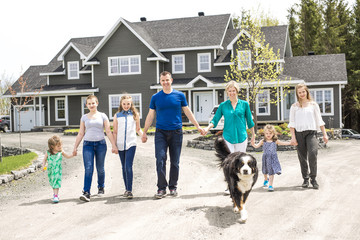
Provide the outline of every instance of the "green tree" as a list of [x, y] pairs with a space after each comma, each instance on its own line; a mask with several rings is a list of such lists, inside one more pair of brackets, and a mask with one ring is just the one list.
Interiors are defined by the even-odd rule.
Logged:
[[300, 6], [298, 4], [299, 10], [299, 30], [298, 41], [301, 55], [307, 55], [309, 51], [313, 51], [318, 52], [321, 50], [319, 42], [320, 36], [320, 32], [322, 28], [322, 23], [321, 12], [319, 6], [316, 1], [312, 0], [301, 0]]
[[288, 13], [287, 17], [289, 24], [288, 22], [289, 29], [288, 27], [289, 32], [289, 36], [291, 43], [293, 55], [296, 56], [302, 55], [302, 51], [300, 47], [299, 40], [299, 33], [298, 35], [299, 28], [298, 17], [298, 13], [296, 10], [297, 4], [296, 4], [289, 9], [288, 8]]
[[[239, 94], [242, 99], [246, 99], [248, 100], [253, 111], [255, 125], [255, 129], [257, 129], [257, 118], [256, 105], [258, 96], [266, 91], [270, 91], [270, 98], [266, 101], [277, 104], [283, 96], [279, 94], [278, 87], [283, 86], [286, 93], [288, 88], [288, 87], [281, 84], [279, 77], [282, 71], [282, 69], [277, 61], [280, 60], [280, 56], [279, 49], [276, 54], [266, 41], [265, 43], [265, 37], [261, 30], [261, 27], [252, 20], [250, 19], [246, 23], [241, 26], [238, 40], [235, 47], [235, 53], [231, 60], [233, 64], [230, 65], [230, 71], [226, 70], [225, 81], [235, 80], [242, 86], [248, 90], [247, 92], [240, 92]], [[261, 104], [261, 100], [259, 100], [258, 104]]]

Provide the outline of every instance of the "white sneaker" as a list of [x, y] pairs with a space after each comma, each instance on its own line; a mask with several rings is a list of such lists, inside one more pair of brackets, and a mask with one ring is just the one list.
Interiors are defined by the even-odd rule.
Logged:
[[59, 201], [59, 197], [56, 195], [54, 195], [53, 200], [54, 203], [58, 203]]

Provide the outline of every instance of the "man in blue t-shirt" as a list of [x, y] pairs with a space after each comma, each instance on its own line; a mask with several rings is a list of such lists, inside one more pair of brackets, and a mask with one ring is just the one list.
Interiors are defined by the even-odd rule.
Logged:
[[[172, 89], [172, 84], [173, 80], [170, 72], [165, 71], [160, 74], [160, 83], [163, 88], [163, 90], [153, 95], [151, 99], [149, 112], [146, 118], [145, 125], [143, 131], [142, 142], [147, 142], [147, 132], [153, 121], [156, 114], [155, 149], [157, 175], [158, 179], [157, 184], [158, 190], [154, 197], [161, 199], [166, 196], [166, 188], [169, 188], [171, 196], [177, 196], [177, 183], [179, 175], [179, 163], [183, 137], [182, 132], [182, 110], [183, 110], [188, 119], [193, 123], [200, 133], [204, 133], [204, 130], [200, 127], [193, 114], [189, 108], [184, 94], [182, 92]], [[166, 168], [167, 150], [169, 147], [170, 163], [170, 178], [168, 183], [166, 179]]]

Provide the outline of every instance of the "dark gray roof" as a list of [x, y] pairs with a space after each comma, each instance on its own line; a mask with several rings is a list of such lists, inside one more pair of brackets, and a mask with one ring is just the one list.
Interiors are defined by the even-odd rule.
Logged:
[[150, 43], [152, 42], [154, 47], [158, 49], [184, 48], [210, 46], [218, 46], [220, 45], [231, 16], [230, 14], [226, 14], [222, 15], [217, 15], [196, 17], [172, 19], [153, 21], [148, 21], [132, 23], [130, 24], [133, 29], [142, 35], [146, 41]]
[[338, 81], [347, 82], [347, 76], [345, 54], [332, 54], [330, 55], [317, 55], [303, 56], [291, 57], [285, 58], [285, 65], [284, 69], [283, 74], [305, 80], [305, 82], [327, 82]]
[[96, 37], [75, 38], [70, 39], [56, 55], [49, 63], [47, 68], [43, 71], [44, 73], [55, 72], [59, 71], [60, 68], [62, 68], [62, 62], [61, 62], [57, 60], [59, 56], [71, 42], [72, 43], [85, 55], [88, 56], [92, 50], [93, 50], [103, 37], [104, 36], [98, 36]]
[[[43, 71], [47, 68], [47, 65], [41, 65], [37, 66], [31, 66], [26, 70], [22, 76], [23, 76], [23, 80], [26, 81], [26, 87], [23, 92], [33, 92], [39, 89], [42, 85], [46, 85], [47, 81], [47, 77], [45, 76], [40, 76], [39, 73]], [[17, 91], [15, 92], [17, 93], [21, 93], [21, 91], [19, 81], [16, 81], [12, 86], [13, 90]], [[10, 91], [8, 90], [3, 94], [6, 95], [11, 95]]]
[[[280, 26], [276, 26], [262, 27], [261, 30], [263, 33], [265, 37], [265, 44], [269, 43], [269, 46], [272, 47], [274, 52], [277, 53], [278, 49], [280, 50], [280, 59], [284, 59], [286, 41], [287, 35], [287, 25], [282, 25]], [[214, 61], [217, 63], [221, 63], [230, 62], [231, 60], [231, 51], [226, 49], [226, 48], [234, 39], [238, 35], [241, 30], [239, 29], [227, 29], [223, 44], [223, 50], [220, 50], [216, 60]]]

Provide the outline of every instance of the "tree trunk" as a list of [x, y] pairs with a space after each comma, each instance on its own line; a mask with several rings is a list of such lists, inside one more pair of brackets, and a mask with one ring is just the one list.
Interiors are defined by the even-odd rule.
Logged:
[[258, 128], [257, 121], [257, 116], [256, 107], [256, 103], [254, 102], [252, 102], [253, 119], [255, 125], [254, 126], [254, 130], [256, 135], [257, 133], [257, 126]]
[[19, 115], [19, 138], [20, 146], [21, 156], [23, 153], [22, 145], [21, 136], [21, 109], [18, 111]]

